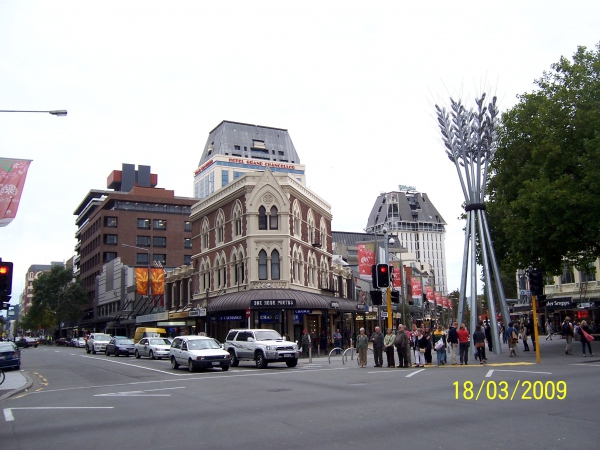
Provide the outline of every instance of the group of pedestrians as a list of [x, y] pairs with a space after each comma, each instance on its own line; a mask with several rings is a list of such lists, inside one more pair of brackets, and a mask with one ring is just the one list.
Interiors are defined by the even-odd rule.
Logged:
[[566, 344], [565, 353], [568, 355], [573, 355], [572, 350], [572, 343], [573, 339], [580, 341], [582, 346], [582, 356], [586, 358], [586, 345], [590, 355], [594, 356], [591, 347], [591, 342], [593, 339], [592, 335], [592, 330], [588, 325], [586, 321], [582, 319], [581, 323], [577, 323], [573, 324], [569, 316], [566, 316], [561, 328], [561, 334], [564, 339], [566, 339]]

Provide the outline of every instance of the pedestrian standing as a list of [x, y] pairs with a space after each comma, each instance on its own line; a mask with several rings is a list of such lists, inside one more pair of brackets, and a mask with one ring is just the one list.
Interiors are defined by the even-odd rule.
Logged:
[[417, 365], [416, 363], [418, 359], [417, 355], [415, 354], [418, 352], [418, 348], [416, 344], [418, 331], [417, 326], [416, 324], [412, 324], [410, 335], [410, 350], [411, 356], [412, 358], [415, 362], [413, 365]]
[[484, 364], [485, 360], [485, 357], [483, 352], [485, 348], [485, 341], [486, 337], [481, 325], [477, 325], [474, 333], [473, 334], [473, 342], [477, 352], [475, 356], [480, 362], [480, 364]]
[[374, 367], [383, 367], [383, 355], [384, 337], [380, 330], [380, 326], [375, 326], [375, 332], [371, 336], [371, 340], [373, 344], [373, 348], [375, 363]]
[[307, 330], [303, 330], [302, 339], [301, 337], [302, 351], [303, 357], [308, 357], [309, 353], [309, 349], [311, 345], [311, 338], [309, 334], [308, 335]]
[[468, 365], [468, 355], [470, 344], [470, 333], [463, 322], [457, 332], [459, 343], [460, 365]]
[[536, 352], [536, 345], [535, 334], [534, 325], [535, 327], [533, 320], [528, 320], [525, 326], [526, 328], [526, 334], [528, 337], [529, 335], [532, 342], [532, 350]]
[[387, 368], [395, 368], [394, 347], [395, 335], [391, 332], [393, 332], [392, 328], [388, 328], [387, 333], [384, 338], [384, 350], [386, 354], [387, 362]]
[[[433, 344], [436, 352], [438, 367], [446, 363], [446, 349], [447, 343], [446, 334], [443, 329], [442, 325], [438, 325], [437, 329], [434, 333], [433, 338]], [[438, 343], [441, 339], [442, 342], [441, 347]]]
[[427, 345], [425, 355], [426, 365], [431, 365], [432, 363], [432, 335], [429, 327], [425, 327], [425, 332], [424, 334], [427, 341]]
[[336, 354], [338, 354], [338, 356], [341, 352], [342, 336], [339, 329], [336, 329], [335, 333], [333, 335], [334, 342], [334, 346], [336, 349]]
[[409, 350], [409, 338], [404, 328], [404, 325], [400, 324], [398, 327], [398, 332], [395, 338], [394, 343], [396, 347], [398, 355], [398, 363], [397, 367], [401, 368], [404, 367], [410, 367], [411, 365], [410, 359], [408, 357], [410, 353]]
[[428, 341], [422, 329], [418, 329], [416, 339], [416, 344], [417, 350], [415, 353], [416, 357], [415, 366], [420, 367], [424, 367], [426, 362], [425, 359], [425, 353], [427, 346]]
[[450, 327], [448, 333], [447, 339], [448, 343], [448, 348], [450, 352], [452, 365], [457, 365], [457, 358], [459, 350], [459, 344], [457, 332], [458, 323], [454, 322]]
[[546, 328], [547, 334], [546, 339], [547, 341], [549, 337], [551, 341], [552, 340], [552, 336], [554, 332], [553, 325], [549, 318], [546, 323]]
[[529, 346], [527, 342], [527, 330], [524, 324], [523, 324], [520, 329], [521, 334], [521, 338], [523, 341], [524, 348], [524, 352], [526, 351], [530, 351]]
[[511, 321], [508, 325], [507, 331], [509, 348], [510, 351], [509, 354], [510, 357], [515, 356], [516, 358], [516, 351], [518, 340], [518, 327]]
[[359, 330], [359, 334], [356, 338], [356, 347], [358, 351], [358, 358], [359, 366], [362, 368], [366, 367], [367, 361], [368, 338], [365, 334], [365, 329], [361, 327]]
[[589, 350], [589, 352], [590, 356], [594, 356], [594, 355], [591, 348], [591, 342], [587, 340], [586, 335], [582, 332], [584, 331], [589, 334], [590, 336], [592, 331], [588, 326], [586, 321], [582, 320], [578, 331], [580, 334], [580, 341], [581, 339], [583, 357], [586, 357], [586, 343]]
[[[491, 326], [489, 320], [486, 320], [485, 323], [484, 331], [488, 346], [488, 349], [491, 353], [493, 350], [493, 344], [491, 332]], [[486, 359], [485, 356], [485, 351], [484, 353], [484, 359]], [[485, 350], [485, 346], [484, 349]]]

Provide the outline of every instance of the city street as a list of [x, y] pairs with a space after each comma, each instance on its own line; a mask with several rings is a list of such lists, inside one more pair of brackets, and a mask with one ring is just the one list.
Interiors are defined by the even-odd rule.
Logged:
[[376, 447], [462, 449], [540, 449], [597, 448], [599, 440], [597, 379], [600, 374], [600, 357], [564, 356], [564, 340], [542, 341], [542, 364], [535, 364], [535, 352], [521, 353], [516, 357], [489, 355], [488, 365], [448, 366], [437, 368], [434, 355], [433, 367], [403, 369], [374, 368], [371, 352], [368, 368], [359, 368], [355, 359], [343, 364], [340, 357], [314, 358], [311, 364], [304, 360], [294, 370], [276, 363], [261, 371], [248, 362], [226, 372], [216, 369], [193, 374], [184, 369], [172, 370], [168, 361], [87, 355], [83, 349], [41, 346], [23, 351], [23, 374], [33, 382], [27, 389], [1, 401], [0, 440], [3, 449], [126, 448], [160, 449], [176, 446], [183, 448], [294, 448], [372, 448]]

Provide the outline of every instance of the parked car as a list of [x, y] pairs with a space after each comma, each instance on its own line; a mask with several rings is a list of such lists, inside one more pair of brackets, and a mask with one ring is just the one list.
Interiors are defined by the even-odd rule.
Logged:
[[157, 337], [145, 337], [135, 344], [135, 357], [139, 359], [141, 356], [148, 357], [152, 359], [156, 358], [161, 359], [164, 357], [168, 358], [170, 355], [171, 340], [167, 338]]
[[133, 340], [129, 338], [121, 336], [115, 336], [106, 344], [105, 351], [106, 356], [112, 354], [116, 357], [123, 355], [128, 356], [133, 355], [135, 350], [135, 346]]
[[86, 344], [86, 339], [82, 337], [78, 338], [74, 341], [74, 346], [80, 348], [85, 348]]
[[180, 365], [186, 365], [191, 373], [200, 368], [219, 367], [224, 371], [228, 371], [231, 361], [231, 355], [222, 349], [220, 343], [212, 338], [204, 336], [179, 336], [174, 339], [171, 345], [170, 352], [170, 360], [173, 369], [178, 369]]
[[25, 337], [22, 337], [16, 341], [16, 345], [19, 347], [26, 348], [32, 347], [36, 348], [39, 344], [39, 340], [36, 338], [31, 337], [27, 336], [23, 336]]
[[238, 365], [240, 360], [253, 360], [258, 368], [266, 368], [269, 362], [285, 362], [288, 367], [295, 367], [298, 362], [298, 351], [297, 344], [293, 342], [284, 340], [276, 330], [264, 329], [234, 329], [229, 331], [224, 344], [224, 349], [228, 351], [232, 357], [231, 365], [235, 367]]
[[98, 352], [104, 352], [106, 345], [110, 342], [111, 336], [106, 334], [100, 333], [91, 333], [86, 343], [86, 352], [95, 354]]
[[71, 338], [63, 337], [56, 339], [55, 344], [58, 346], [71, 346]]
[[4, 369], [7, 368], [13, 368], [19, 370], [21, 366], [21, 351], [19, 347], [13, 342], [8, 341], [0, 342], [0, 368]]

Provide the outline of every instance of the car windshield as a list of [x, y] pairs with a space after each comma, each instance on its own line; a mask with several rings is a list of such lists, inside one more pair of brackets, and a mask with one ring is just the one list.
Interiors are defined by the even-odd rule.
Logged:
[[152, 338], [154, 339], [150, 339], [149, 342], [152, 345], [166, 345], [170, 346], [171, 344], [171, 343], [168, 339], [160, 338]]
[[265, 330], [263, 331], [258, 331], [255, 333], [257, 341], [276, 340], [281, 340], [282, 338], [278, 332], [274, 330]]
[[97, 341], [110, 341], [111, 337], [108, 335], [101, 334], [103, 335], [98, 334], [100, 335], [95, 335], [94, 338]]
[[15, 350], [13, 345], [9, 343], [0, 343], [0, 352], [5, 352], [9, 351], [10, 352], [14, 352]]
[[115, 342], [121, 345], [126, 344], [134, 344], [133, 340], [131, 339], [116, 339]]
[[188, 348], [195, 350], [216, 349], [221, 349], [218, 343], [212, 339], [199, 339], [197, 340], [188, 340]]

